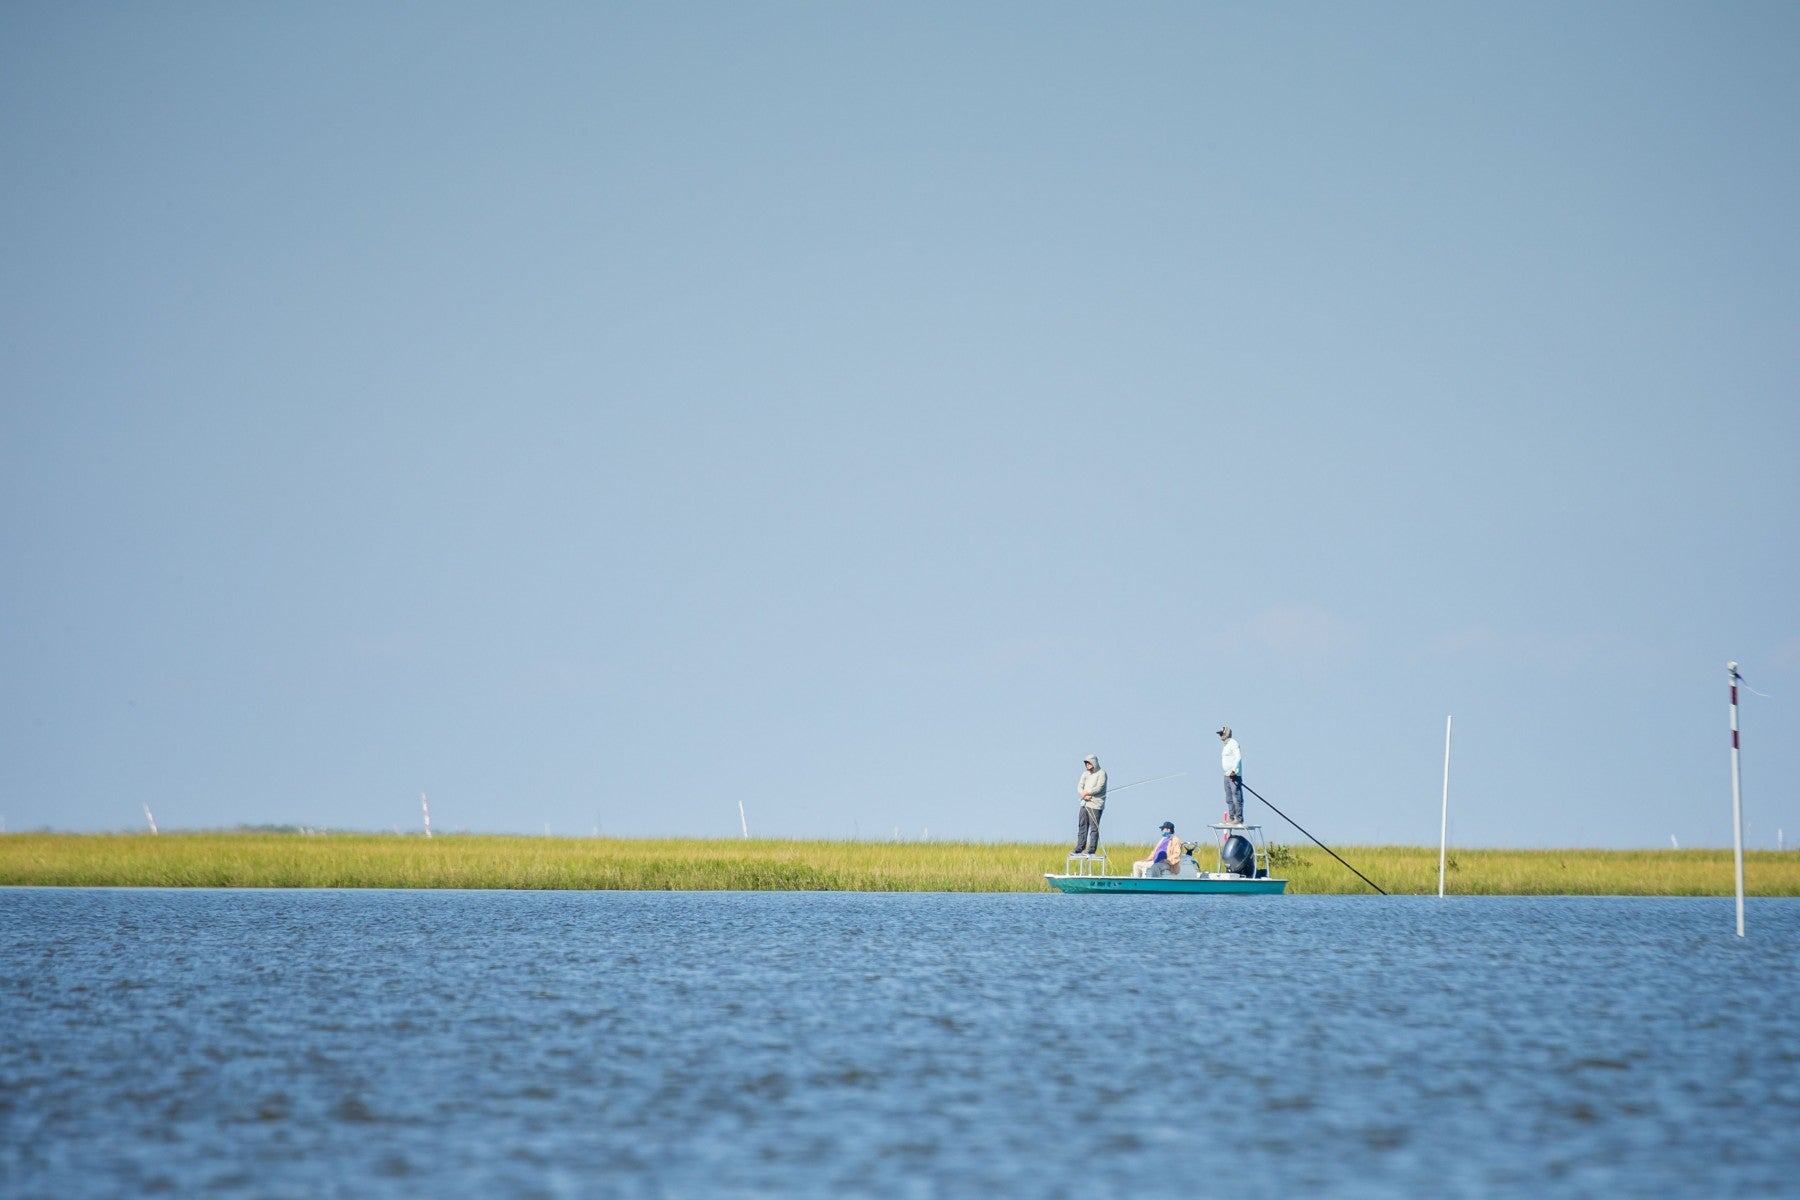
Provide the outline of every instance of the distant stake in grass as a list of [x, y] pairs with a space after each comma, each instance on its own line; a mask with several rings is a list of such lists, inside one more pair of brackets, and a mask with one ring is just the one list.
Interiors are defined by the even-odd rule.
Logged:
[[1445, 894], [1445, 872], [1447, 852], [1447, 809], [1451, 740], [1451, 728], [1452, 716], [1446, 715], [1446, 734], [1440, 836], [1440, 850], [1438, 894], [1442, 899]]

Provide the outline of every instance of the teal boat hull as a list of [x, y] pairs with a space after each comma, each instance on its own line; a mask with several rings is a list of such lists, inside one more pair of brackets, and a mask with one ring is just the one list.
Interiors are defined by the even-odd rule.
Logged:
[[1229, 895], [1234, 894], [1282, 894], [1288, 880], [1277, 878], [1213, 877], [1186, 878], [1171, 876], [1152, 878], [1097, 875], [1066, 875], [1045, 873], [1047, 883], [1061, 892], [1074, 894], [1101, 893]]

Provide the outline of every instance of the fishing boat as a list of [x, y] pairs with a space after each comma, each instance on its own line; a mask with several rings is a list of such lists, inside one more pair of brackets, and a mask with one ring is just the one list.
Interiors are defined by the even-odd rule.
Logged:
[[1270, 877], [1268, 847], [1261, 826], [1221, 823], [1211, 825], [1217, 848], [1216, 870], [1201, 870], [1193, 855], [1204, 847], [1202, 843], [1184, 843], [1178, 871], [1160, 875], [1107, 875], [1105, 855], [1070, 855], [1063, 873], [1045, 873], [1048, 885], [1064, 893], [1201, 894], [1281, 894], [1288, 880]]

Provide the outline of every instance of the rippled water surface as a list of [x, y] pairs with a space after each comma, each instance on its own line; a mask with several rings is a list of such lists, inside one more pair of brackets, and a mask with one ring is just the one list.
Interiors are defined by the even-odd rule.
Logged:
[[1730, 900], [416, 892], [0, 889], [0, 1195], [385, 1196], [1085, 1195], [1144, 1187], [1265, 1195], [1793, 1195], [1800, 1186], [1800, 901], [1751, 902], [1749, 939], [1735, 938]]

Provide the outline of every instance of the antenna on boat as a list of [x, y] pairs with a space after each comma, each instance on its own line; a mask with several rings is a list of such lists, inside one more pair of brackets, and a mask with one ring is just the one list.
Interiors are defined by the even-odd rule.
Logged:
[[1316, 838], [1278, 808], [1244, 783], [1243, 788], [1275, 812], [1309, 839], [1355, 874], [1377, 892], [1385, 896], [1387, 892], [1369, 879], [1330, 848]]
[[1740, 776], [1740, 743], [1738, 720], [1738, 688], [1741, 678], [1736, 660], [1727, 663], [1730, 683], [1731, 770], [1734, 826], [1734, 853], [1736, 884], [1736, 932], [1739, 937], [1745, 936], [1744, 896], [1743, 835]]

